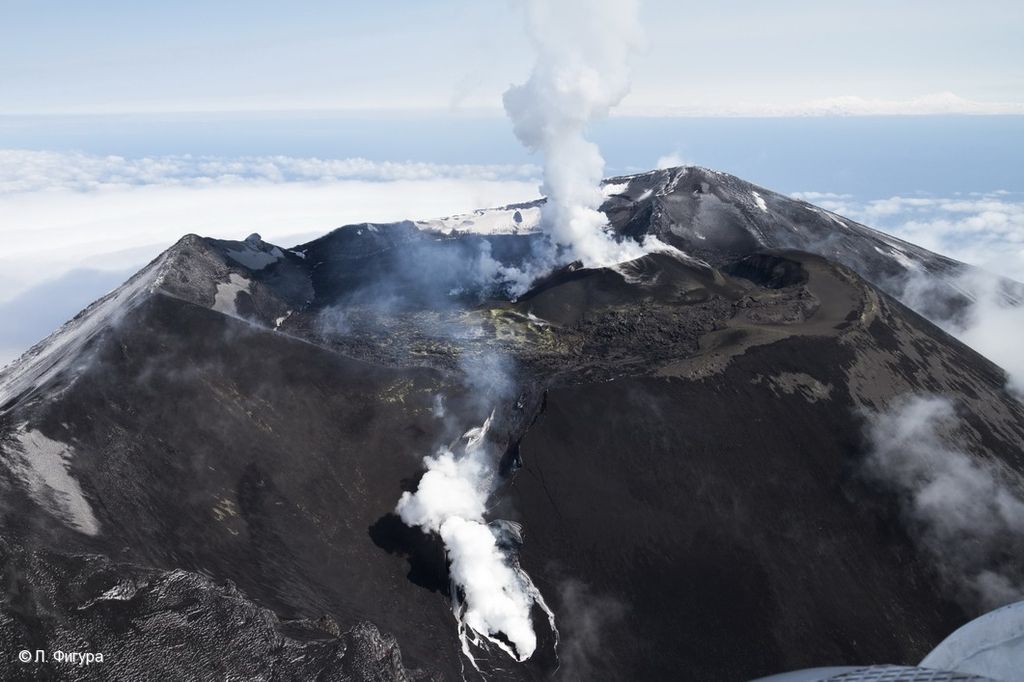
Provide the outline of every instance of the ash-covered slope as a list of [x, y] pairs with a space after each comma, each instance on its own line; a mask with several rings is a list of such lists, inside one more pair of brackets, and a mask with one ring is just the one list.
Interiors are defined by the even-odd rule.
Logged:
[[[0, 525], [9, 590], [0, 610], [5, 650], [69, 647], [113, 652], [81, 676], [129, 680], [139, 662], [163, 649], [167, 675], [205, 679], [250, 675], [244, 661], [268, 661], [275, 680], [308, 677], [314, 669], [346, 680], [477, 676], [458, 638], [444, 548], [436, 537], [406, 526], [394, 512], [398, 497], [420, 482], [422, 459], [495, 414], [487, 439], [499, 460], [500, 486], [488, 502], [488, 518], [519, 522], [525, 542], [495, 525], [554, 611], [558, 640], [541, 613], [534, 614], [538, 651], [521, 665], [494, 647], [469, 649], [480, 669], [502, 679], [660, 679], [739, 680], [792, 668], [829, 664], [913, 663], [983, 607], [979, 595], [945, 568], [902, 510], [906, 491], [870, 475], [865, 422], [913, 394], [940, 394], [955, 403], [959, 423], [942, 441], [1018, 489], [1024, 468], [1024, 408], [1006, 392], [1003, 372], [876, 288], [902, 261], [879, 234], [861, 227], [841, 230], [833, 217], [727, 177], [691, 168], [613, 180], [605, 208], [619, 232], [657, 234], [691, 255], [654, 254], [609, 270], [563, 268], [512, 301], [491, 276], [523, 262], [538, 239], [522, 206], [517, 229], [478, 234], [411, 223], [348, 226], [296, 248], [186, 237], [120, 290], [91, 307], [0, 375]], [[966, 578], [986, 570], [1020, 585], [1020, 539], [1011, 532], [998, 553], [974, 550]], [[813, 244], [784, 243], [783, 234], [807, 241], [831, 229], [853, 245], [840, 263]], [[901, 257], [938, 274], [967, 266], [902, 245]], [[168, 644], [131, 658], [115, 636], [143, 625], [143, 638]], [[210, 623], [229, 623], [219, 641], [246, 654], [209, 665]], [[69, 673], [55, 664], [39, 670], [4, 659], [5, 676]]]

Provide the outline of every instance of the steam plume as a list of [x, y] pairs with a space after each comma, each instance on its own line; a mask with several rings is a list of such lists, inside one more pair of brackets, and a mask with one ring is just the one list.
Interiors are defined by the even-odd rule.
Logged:
[[[604, 117], [629, 91], [629, 58], [643, 40], [638, 17], [638, 0], [523, 0], [529, 33], [536, 52], [536, 62], [527, 83], [511, 87], [504, 95], [504, 106], [514, 124], [515, 134], [527, 148], [543, 153], [544, 183], [540, 191], [548, 198], [542, 210], [541, 224], [554, 244], [587, 266], [605, 266], [639, 257], [645, 252], [636, 242], [613, 240], [604, 229], [606, 217], [598, 210], [603, 200], [600, 184], [605, 163], [596, 145], [585, 138], [587, 123]], [[543, 254], [552, 262], [558, 253]]]
[[530, 617], [534, 603], [544, 609], [554, 632], [554, 617], [536, 587], [499, 540], [503, 527], [493, 528], [484, 521], [487, 501], [497, 484], [496, 453], [492, 452], [487, 439], [494, 413], [482, 425], [466, 432], [459, 443], [452, 447], [440, 449], [435, 456], [425, 458], [426, 471], [415, 493], [404, 493], [395, 509], [405, 524], [438, 534], [444, 543], [450, 564], [454, 612], [459, 624], [459, 634], [464, 654], [473, 662], [469, 642], [480, 646], [488, 641], [522, 663], [536, 650], [537, 640]]

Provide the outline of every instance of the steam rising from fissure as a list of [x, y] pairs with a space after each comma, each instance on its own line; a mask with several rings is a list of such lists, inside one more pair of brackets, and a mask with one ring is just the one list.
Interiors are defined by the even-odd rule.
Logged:
[[519, 662], [525, 661], [536, 651], [537, 641], [531, 617], [532, 606], [537, 605], [547, 614], [552, 631], [556, 633], [553, 614], [528, 575], [520, 567], [510, 546], [518, 540], [518, 526], [500, 522], [488, 524], [484, 519], [488, 500], [498, 485], [498, 455], [487, 439], [494, 416], [493, 412], [482, 425], [466, 432], [458, 442], [424, 459], [426, 470], [415, 493], [404, 492], [395, 509], [405, 524], [438, 534], [443, 541], [449, 562], [452, 587], [452, 606], [457, 622], [463, 653], [476, 666], [470, 644], [485, 648], [491, 643]]

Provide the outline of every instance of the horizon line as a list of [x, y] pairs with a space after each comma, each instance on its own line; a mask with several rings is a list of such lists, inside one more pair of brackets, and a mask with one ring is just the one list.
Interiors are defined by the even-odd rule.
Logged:
[[[452, 109], [444, 107], [340, 107], [272, 108], [213, 108], [84, 110], [0, 111], [0, 119], [116, 117], [158, 117], [239, 116], [328, 116], [351, 117], [379, 116], [402, 118], [410, 116], [499, 119], [508, 118], [503, 109], [493, 108]], [[769, 112], [733, 111], [674, 110], [670, 108], [637, 108], [611, 112], [605, 119], [781, 119], [934, 118], [1007, 118], [1024, 117], [1024, 103], [1013, 110], [947, 111], [867, 111], [863, 112], [831, 111], [783, 110]]]

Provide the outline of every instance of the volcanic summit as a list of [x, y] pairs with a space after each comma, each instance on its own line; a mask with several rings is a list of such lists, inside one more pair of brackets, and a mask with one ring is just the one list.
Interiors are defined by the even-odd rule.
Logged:
[[[91, 305], [0, 373], [0, 551], [5, 566], [0, 632], [3, 649], [103, 650], [105, 663], [74, 670], [75, 679], [272, 679], [276, 680], [579, 679], [743, 680], [792, 669], [829, 665], [916, 664], [952, 631], [994, 606], [982, 586], [988, 575], [1019, 586], [1024, 575], [1024, 533], [1009, 526], [990, 544], [937, 547], [935, 526], [916, 513], [907, 479], [888, 475], [879, 423], [922, 396], [945, 401], [935, 442], [986, 476], [1008, 505], [1024, 500], [1024, 404], [1007, 390], [1004, 371], [933, 324], [970, 306], [975, 293], [962, 283], [973, 268], [816, 207], [715, 171], [687, 166], [606, 180], [602, 209], [617, 240], [656, 238], [667, 247], [610, 267], [561, 266], [518, 290], [501, 276], [522, 266], [537, 249], [540, 201], [433, 220], [343, 226], [309, 243], [282, 248], [254, 236], [239, 242], [187, 235], [114, 292]], [[453, 517], [479, 531], [508, 572], [502, 586], [533, 632], [486, 631], [499, 617], [458, 573], [466, 567], [445, 534]], [[398, 504], [473, 462], [478, 506], [425, 513], [418, 526]], [[24, 665], [5, 660], [5, 678], [39, 679], [68, 673], [54, 660]], [[932, 289], [927, 306], [900, 303], [908, 282], [923, 277]], [[1007, 304], [1024, 302], [1024, 285], [999, 280]]]

